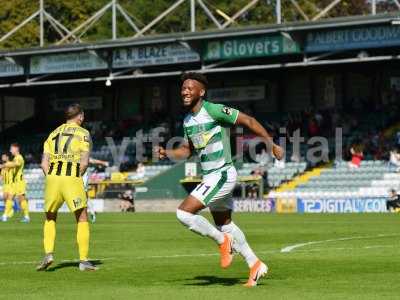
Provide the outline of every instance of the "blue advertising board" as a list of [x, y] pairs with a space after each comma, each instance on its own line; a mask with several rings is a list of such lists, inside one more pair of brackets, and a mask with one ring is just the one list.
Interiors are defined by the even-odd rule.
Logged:
[[308, 33], [305, 45], [305, 52], [315, 52], [356, 49], [375, 48], [387, 47], [400, 45], [400, 26], [392, 26], [388, 25], [384, 26], [366, 27], [349, 29], [333, 30]]
[[338, 199], [304, 199], [298, 198], [297, 207], [297, 211], [301, 213], [369, 213], [373, 212], [375, 213], [382, 212], [386, 212], [386, 198], [360, 198]]

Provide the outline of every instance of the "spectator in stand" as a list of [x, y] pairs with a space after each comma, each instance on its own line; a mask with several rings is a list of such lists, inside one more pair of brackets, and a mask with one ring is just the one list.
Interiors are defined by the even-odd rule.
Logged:
[[394, 149], [391, 151], [390, 152], [389, 166], [396, 168], [396, 172], [400, 172], [400, 157], [399, 148], [397, 147], [398, 148]]
[[[265, 188], [268, 181], [267, 178], [267, 174], [263, 168], [261, 167], [257, 167], [257, 168], [252, 171], [251, 170], [251, 175], [254, 176], [259, 176], [263, 177], [264, 187]], [[248, 187], [248, 192], [247, 194], [249, 198], [255, 199], [257, 198], [257, 194], [261, 199], [262, 195], [258, 195], [259, 188], [258, 184], [253, 184]]]
[[388, 212], [393, 211], [397, 212], [396, 211], [400, 210], [400, 195], [398, 195], [395, 189], [391, 189], [389, 195], [389, 200], [386, 201], [386, 207]]
[[36, 163], [37, 161], [34, 156], [31, 152], [28, 152], [25, 156], [25, 162], [28, 166], [28, 164]]
[[379, 146], [379, 141], [380, 137], [379, 136], [379, 132], [375, 132], [372, 136], [371, 142], [373, 147], [375, 147], [375, 148]]
[[310, 137], [318, 136], [320, 132], [319, 126], [317, 120], [314, 118], [313, 118], [309, 121], [308, 132]]
[[351, 155], [351, 160], [349, 163], [349, 168], [353, 169], [354, 168], [359, 168], [364, 157], [363, 151], [361, 146], [360, 145], [356, 145], [352, 147], [351, 147], [350, 151]]
[[400, 132], [399, 130], [396, 134], [396, 143], [399, 147], [400, 145]]
[[379, 145], [377, 149], [375, 149], [374, 157], [373, 155], [374, 160], [382, 160], [386, 159], [386, 160], [390, 159], [390, 155], [387, 150], [387, 146], [386, 148], [385, 143], [384, 141], [383, 144]]
[[314, 118], [316, 121], [319, 127], [321, 127], [323, 123], [324, 120], [322, 119], [324, 119], [322, 113], [319, 111], [318, 110], [315, 114]]
[[132, 189], [129, 189], [118, 195], [120, 199], [120, 207], [122, 212], [135, 212], [134, 199], [135, 201], [135, 191], [136, 193], [135, 187], [132, 187]]
[[129, 179], [136, 180], [143, 179], [145, 176], [145, 167], [143, 163], [141, 162], [139, 162], [136, 168], [136, 170], [133, 175], [129, 176], [131, 178]]

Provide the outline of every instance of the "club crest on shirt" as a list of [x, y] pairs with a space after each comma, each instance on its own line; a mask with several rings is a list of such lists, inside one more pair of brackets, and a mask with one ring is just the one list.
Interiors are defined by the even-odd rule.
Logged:
[[229, 116], [230, 115], [232, 115], [232, 109], [228, 107], [224, 106], [222, 109], [222, 112]]

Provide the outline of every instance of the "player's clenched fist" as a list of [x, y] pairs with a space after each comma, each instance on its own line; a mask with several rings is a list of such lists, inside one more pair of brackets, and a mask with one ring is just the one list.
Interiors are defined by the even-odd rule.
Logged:
[[162, 159], [166, 158], [167, 154], [166, 156], [166, 151], [163, 147], [159, 146], [157, 146], [153, 148], [153, 151], [155, 155], [155, 157], [159, 157], [157, 158]]

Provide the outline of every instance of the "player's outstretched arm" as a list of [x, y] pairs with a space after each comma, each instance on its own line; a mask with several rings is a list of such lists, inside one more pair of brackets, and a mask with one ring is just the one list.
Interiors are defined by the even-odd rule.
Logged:
[[82, 177], [85, 173], [88, 167], [89, 163], [89, 159], [90, 153], [88, 152], [81, 152], [80, 165], [80, 173]]
[[169, 149], [167, 150], [160, 146], [156, 146], [153, 150], [154, 151], [156, 156], [160, 159], [168, 158], [176, 160], [182, 160], [186, 159], [192, 155], [192, 147], [188, 142], [184, 142], [182, 145], [174, 149]]
[[11, 168], [20, 167], [22, 164], [23, 163], [19, 160], [15, 161], [10, 161], [3, 164], [2, 167], [7, 168]]
[[89, 157], [89, 163], [91, 164], [102, 165], [106, 167], [110, 166], [109, 165], [109, 162], [107, 161], [100, 160], [92, 158]]
[[47, 173], [48, 175], [49, 167], [49, 154], [47, 153], [43, 153], [42, 157], [41, 166], [41, 167], [43, 171], [45, 176], [46, 176]]
[[265, 129], [255, 118], [241, 112], [240, 111], [235, 124], [236, 125], [240, 125], [246, 127], [256, 135], [264, 140], [267, 145], [268, 149], [272, 149], [272, 152], [275, 157], [279, 160], [283, 159], [284, 152], [282, 148], [274, 143], [272, 138]]

